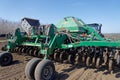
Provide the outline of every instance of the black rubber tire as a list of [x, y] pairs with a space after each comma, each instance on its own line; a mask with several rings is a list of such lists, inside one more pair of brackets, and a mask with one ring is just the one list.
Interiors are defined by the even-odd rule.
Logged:
[[90, 65], [92, 61], [91, 62], [91, 57], [88, 56], [86, 60], [86, 66], [89, 67], [90, 67]]
[[40, 58], [34, 58], [30, 60], [27, 64], [25, 68], [25, 73], [26, 77], [30, 80], [35, 80], [34, 75], [35, 69], [38, 63], [41, 61]]
[[11, 64], [13, 60], [13, 57], [11, 53], [7, 52], [4, 52], [0, 53], [0, 65], [2, 66], [6, 66]]
[[[34, 73], [35, 77], [35, 80], [53, 80], [55, 73], [55, 67], [52, 61], [48, 60], [42, 60], [37, 66], [35, 70], [35, 75]], [[44, 73], [44, 71], [45, 71], [45, 72]], [[46, 74], [46, 75], [45, 76], [45, 74]]]
[[98, 57], [96, 61], [96, 66], [94, 67], [99, 68], [100, 66], [100, 58]]

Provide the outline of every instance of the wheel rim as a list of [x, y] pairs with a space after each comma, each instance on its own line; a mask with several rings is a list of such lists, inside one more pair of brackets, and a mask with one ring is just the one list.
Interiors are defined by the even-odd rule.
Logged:
[[4, 57], [2, 61], [5, 62], [7, 62], [9, 59], [9, 57], [5, 56], [7, 57]]
[[43, 71], [42, 75], [43, 79], [48, 80], [50, 79], [53, 73], [53, 70], [51, 66], [46, 66], [43, 70]]

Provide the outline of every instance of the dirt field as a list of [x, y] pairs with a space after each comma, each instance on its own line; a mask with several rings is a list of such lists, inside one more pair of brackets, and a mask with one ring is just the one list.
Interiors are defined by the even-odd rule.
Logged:
[[[106, 68], [102, 68], [99, 70], [91, 68], [87, 69], [86, 68], [86, 67], [78, 65], [74, 65], [66, 64], [55, 63], [56, 71], [57, 71], [54, 80], [120, 80], [120, 68], [116, 68], [114, 74], [108, 74]], [[0, 66], [0, 80], [28, 80], [25, 75], [24, 70], [27, 62], [32, 58], [34, 57], [19, 55], [15, 53], [11, 54], [13, 55], [14, 59], [13, 63], [11, 65], [3, 67]], [[6, 43], [0, 43], [0, 49], [1, 47], [2, 46]]]

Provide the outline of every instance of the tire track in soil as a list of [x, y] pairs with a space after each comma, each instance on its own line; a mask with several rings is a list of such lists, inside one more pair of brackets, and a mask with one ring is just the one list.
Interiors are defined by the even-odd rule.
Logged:
[[77, 80], [78, 80], [79, 76], [80, 76], [85, 72], [85, 68], [80, 68], [82, 69], [77, 69], [73, 71], [72, 71], [69, 73], [70, 77], [66, 80], [74, 80], [72, 79]]
[[67, 76], [68, 77], [69, 76], [65, 73], [68, 73], [63, 70], [66, 69], [70, 68], [71, 65], [69, 64], [61, 63], [63, 64], [59, 63], [56, 63], [55, 65], [57, 73], [54, 79], [55, 80], [65, 80]]
[[6, 71], [1, 73], [5, 73], [0, 76], [4, 76], [0, 79], [10, 78], [10, 77], [15, 75], [18, 74], [22, 73], [24, 69], [25, 68], [21, 66], [23, 65], [19, 66], [18, 66], [13, 69], [9, 70], [10, 69], [6, 69]]
[[87, 77], [91, 70], [92, 69], [88, 69], [84, 71], [85, 72], [81, 74], [76, 80], [87, 80]]
[[94, 71], [90, 74], [92, 75], [89, 75], [88, 79], [91, 80], [96, 80], [99, 74], [99, 72], [95, 72], [96, 70], [95, 68]]

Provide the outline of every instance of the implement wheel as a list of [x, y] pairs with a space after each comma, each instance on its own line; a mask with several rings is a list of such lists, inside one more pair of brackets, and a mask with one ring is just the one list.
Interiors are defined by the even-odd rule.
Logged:
[[92, 59], [92, 66], [95, 66], [95, 62], [96, 58], [94, 56]]
[[14, 50], [14, 52], [17, 52], [19, 47], [15, 47]]
[[85, 61], [86, 57], [84, 56], [82, 56], [82, 62], [85, 63], [86, 59]]
[[108, 67], [110, 67], [108, 69], [111, 74], [112, 74], [113, 70], [113, 60], [111, 59], [110, 58], [109, 63]]
[[30, 51], [29, 49], [29, 54], [30, 56], [34, 56], [33, 52], [35, 51], [32, 49]]
[[6, 45], [0, 49], [3, 51], [6, 51], [7, 49], [7, 45]]
[[23, 54], [21, 53], [22, 47], [19, 47], [18, 52], [19, 55]]
[[72, 54], [71, 53], [68, 57], [68, 61], [70, 64], [74, 64], [75, 60], [75, 56]]
[[60, 53], [59, 59], [62, 64], [63, 62], [65, 58], [65, 57], [64, 53]]
[[52, 61], [48, 60], [42, 60], [37, 66], [35, 70], [35, 80], [52, 80], [55, 74], [55, 67]]
[[80, 55], [76, 55], [75, 58], [76, 64], [80, 64], [82, 61]]
[[26, 75], [28, 79], [33, 80], [35, 80], [34, 75], [35, 69], [37, 65], [40, 61], [40, 59], [38, 58], [34, 58], [30, 60], [27, 64], [25, 68], [25, 75]]
[[100, 66], [100, 57], [98, 57], [96, 61], [96, 68], [99, 68]]
[[33, 53], [36, 58], [38, 55], [38, 50], [34, 50]]
[[59, 58], [60, 54], [58, 53], [54, 53], [54, 59], [55, 61], [59, 61]]
[[21, 49], [21, 53], [24, 53], [25, 48], [24, 47]]
[[7, 52], [4, 52], [0, 53], [0, 65], [2, 66], [6, 66], [12, 63], [13, 59], [13, 57], [11, 53]]
[[90, 65], [92, 61], [91, 62], [91, 57], [87, 57], [86, 62], [86, 66], [89, 67], [90, 67]]

